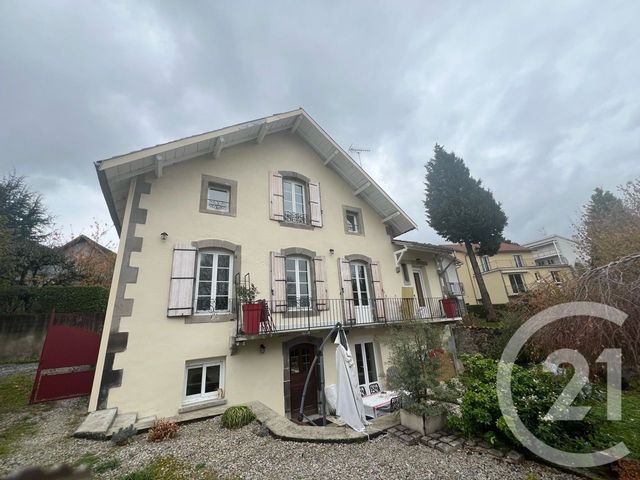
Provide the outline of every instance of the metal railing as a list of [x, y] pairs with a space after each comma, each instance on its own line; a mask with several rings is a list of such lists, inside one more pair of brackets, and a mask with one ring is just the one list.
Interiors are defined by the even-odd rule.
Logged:
[[308, 224], [308, 218], [305, 213], [301, 213], [290, 211], [284, 211], [284, 221], [292, 223], [303, 224]]
[[270, 314], [268, 319], [264, 308], [259, 323], [243, 318], [242, 307], [238, 313], [236, 335], [249, 335], [270, 334], [282, 332], [332, 328], [338, 321], [346, 327], [359, 326], [393, 324], [413, 320], [431, 320], [461, 317], [466, 311], [464, 300], [460, 297], [447, 299], [437, 298], [426, 298], [420, 301], [416, 298], [390, 298], [370, 299], [367, 305], [360, 305], [352, 299], [305, 300], [299, 303], [306, 306], [291, 308], [286, 300], [277, 300], [263, 301], [268, 308]]
[[210, 210], [211, 210], [227, 212], [229, 211], [229, 202], [218, 200], [216, 200], [208, 199], [207, 203], [209, 211]]

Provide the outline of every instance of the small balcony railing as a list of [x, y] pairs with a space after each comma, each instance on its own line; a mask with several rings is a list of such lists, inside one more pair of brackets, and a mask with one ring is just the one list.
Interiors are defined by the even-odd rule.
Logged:
[[237, 335], [257, 335], [331, 328], [339, 322], [345, 326], [368, 326], [392, 324], [413, 320], [434, 320], [460, 317], [466, 312], [463, 298], [426, 298], [422, 300], [415, 298], [392, 298], [370, 299], [366, 306], [352, 299], [337, 299], [319, 300], [305, 298], [298, 302], [287, 300], [276, 300], [264, 301], [269, 313], [268, 317], [265, 309], [258, 326], [245, 325], [240, 307], [237, 324]]
[[308, 224], [308, 216], [304, 213], [295, 212], [291, 211], [284, 211], [284, 221], [286, 222], [300, 224]]
[[218, 200], [216, 200], [208, 199], [207, 204], [209, 210], [213, 210], [217, 211], [228, 212], [229, 210], [229, 202]]

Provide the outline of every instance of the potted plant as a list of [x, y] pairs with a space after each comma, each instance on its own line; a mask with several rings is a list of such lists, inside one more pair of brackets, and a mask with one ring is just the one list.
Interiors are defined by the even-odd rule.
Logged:
[[442, 331], [441, 327], [418, 322], [405, 322], [399, 326], [390, 341], [391, 365], [387, 372], [388, 387], [399, 392], [401, 402], [400, 419], [402, 425], [424, 435], [444, 429], [448, 412], [456, 408], [455, 402], [462, 394], [458, 390], [459, 381], [441, 382], [440, 360], [442, 357]]
[[241, 285], [237, 287], [237, 296], [242, 305], [243, 325], [243, 332], [247, 335], [257, 335], [260, 330], [260, 323], [263, 307], [262, 303], [256, 302], [258, 291], [257, 287], [252, 283], [248, 285]]

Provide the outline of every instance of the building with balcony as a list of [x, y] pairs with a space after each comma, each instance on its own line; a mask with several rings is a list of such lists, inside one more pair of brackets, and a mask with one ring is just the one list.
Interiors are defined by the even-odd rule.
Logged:
[[[311, 363], [323, 338], [338, 321], [348, 329], [348, 339], [355, 355], [361, 387], [384, 387], [389, 358], [387, 342], [394, 326], [408, 320], [430, 322], [445, 326], [462, 316], [464, 303], [453, 295], [459, 289], [453, 252], [446, 248], [394, 239], [417, 226], [380, 187], [302, 108], [110, 158], [96, 163], [101, 188], [120, 237], [120, 242], [89, 410], [117, 407], [119, 411], [162, 417], [223, 404], [235, 404], [259, 400], [281, 414], [296, 412]], [[317, 409], [321, 395], [318, 378], [324, 377], [327, 384], [335, 383], [334, 344], [328, 343], [323, 360], [312, 374], [304, 411], [311, 416]], [[261, 302], [259, 320], [245, 313], [237, 294], [238, 286], [256, 285]]]
[[[548, 264], [539, 262], [535, 255], [535, 251], [522, 245], [502, 242], [498, 252], [492, 256], [484, 256], [476, 255], [478, 265], [493, 304], [504, 304], [533, 288], [543, 282], [549, 282], [560, 283], [568, 277], [573, 275], [573, 269], [568, 263], [562, 263]], [[464, 286], [463, 296], [467, 305], [481, 305], [482, 301], [477, 282], [465, 246], [460, 244], [442, 245], [454, 252], [457, 260], [457, 273], [459, 280]]]
[[533, 241], [523, 244], [523, 246], [529, 248], [532, 252], [533, 259], [537, 265], [545, 266], [546, 265], [568, 265], [575, 267], [579, 260], [576, 242], [568, 238], [558, 235], [550, 235], [538, 240]]

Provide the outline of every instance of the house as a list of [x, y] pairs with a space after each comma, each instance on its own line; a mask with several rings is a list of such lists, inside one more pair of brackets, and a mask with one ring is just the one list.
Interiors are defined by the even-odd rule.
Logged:
[[553, 234], [540, 239], [526, 243], [523, 246], [531, 249], [535, 263], [538, 265], [569, 265], [575, 267], [579, 260], [576, 242], [563, 236]]
[[[537, 284], [547, 281], [559, 283], [574, 273], [572, 269], [567, 263], [550, 265], [540, 264], [536, 261], [534, 251], [527, 247], [514, 243], [502, 242], [497, 253], [492, 256], [485, 256], [475, 255], [492, 303], [497, 304], [504, 304], [520, 295]], [[482, 304], [481, 296], [465, 246], [461, 244], [448, 244], [443, 246], [451, 250], [458, 260], [457, 275], [463, 286], [464, 301], [469, 305], [477, 305]]]
[[[367, 389], [373, 382], [385, 389], [384, 377], [389, 363], [388, 340], [392, 325], [411, 318], [446, 325], [460, 317], [464, 304], [441, 301], [446, 292], [443, 270], [455, 260], [449, 249], [393, 239], [416, 228], [416, 224], [346, 152], [301, 108], [96, 162], [101, 188], [120, 238], [119, 248], [89, 410], [117, 407], [118, 411], [163, 417], [216, 405], [259, 400], [281, 414], [297, 414], [305, 379], [322, 340], [338, 321], [348, 328], [348, 339], [357, 361], [360, 384]], [[317, 370], [313, 370], [304, 409], [310, 415], [319, 409], [321, 377], [329, 384], [335, 383], [334, 345], [329, 341]], [[236, 294], [237, 286], [255, 284], [269, 307], [269, 315], [256, 325], [243, 313]]]
[[109, 285], [113, 275], [113, 270], [116, 258], [116, 253], [88, 237], [82, 234], [60, 247], [60, 250], [65, 257], [73, 262], [78, 270], [83, 274], [82, 283], [96, 284], [101, 285]]

